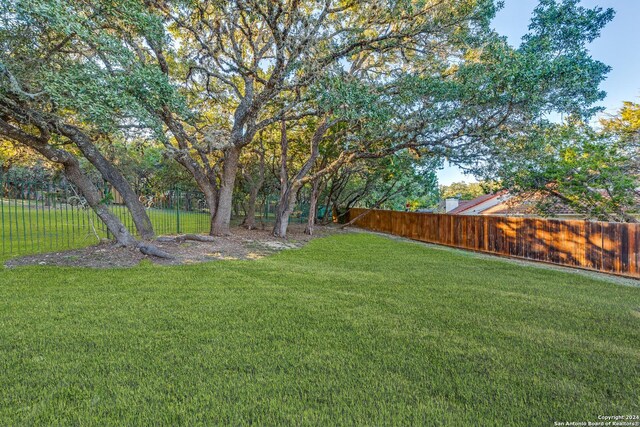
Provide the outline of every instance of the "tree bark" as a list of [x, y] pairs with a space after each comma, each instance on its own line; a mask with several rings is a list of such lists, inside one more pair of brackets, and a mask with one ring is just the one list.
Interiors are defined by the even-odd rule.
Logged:
[[290, 216], [296, 201], [297, 189], [291, 188], [287, 188], [283, 193], [281, 190], [281, 195], [276, 210], [276, 216], [273, 231], [274, 237], [287, 238], [287, 232]]
[[265, 166], [264, 153], [264, 148], [261, 140], [261, 149], [256, 151], [259, 157], [258, 170], [258, 176], [256, 180], [249, 173], [245, 174], [245, 178], [248, 183], [250, 188], [249, 193], [249, 199], [248, 204], [243, 222], [243, 226], [250, 230], [256, 229], [256, 206], [258, 195], [264, 183]]
[[312, 190], [310, 198], [310, 202], [308, 220], [304, 233], [308, 235], [313, 235], [316, 220], [317, 208], [317, 204], [320, 191], [320, 179], [318, 178], [313, 180], [312, 186]]
[[76, 186], [89, 205], [103, 222], [118, 244], [131, 247], [136, 247], [138, 242], [129, 232], [126, 227], [117, 216], [111, 212], [106, 204], [102, 203], [102, 195], [98, 189], [89, 178], [81, 170], [78, 160], [72, 154], [60, 149], [55, 149], [47, 145], [36, 145], [32, 147], [48, 159], [63, 165], [65, 175], [70, 182]]
[[275, 221], [272, 234], [276, 237], [286, 238], [286, 234], [291, 210], [289, 201], [292, 193], [295, 198], [295, 191], [292, 192], [288, 173], [288, 140], [286, 132], [286, 123], [283, 119], [281, 122], [281, 136], [280, 145], [281, 149], [280, 180], [280, 195], [275, 214]]
[[80, 166], [78, 159], [66, 150], [53, 147], [48, 143], [48, 133], [42, 131], [40, 138], [26, 133], [22, 130], [11, 125], [0, 118], [0, 134], [27, 146], [38, 152], [51, 161], [62, 165], [67, 178], [77, 189], [107, 228], [119, 245], [138, 248], [143, 253], [164, 258], [172, 258], [172, 256], [151, 245], [138, 241], [127, 229], [117, 216], [113, 214], [103, 202], [103, 196], [88, 176], [85, 175]]
[[77, 188], [84, 197], [89, 205], [103, 222], [119, 244], [125, 246], [133, 247], [137, 246], [137, 241], [129, 232], [122, 222], [109, 210], [107, 205], [101, 202], [101, 195], [99, 191], [91, 181], [82, 172], [77, 162], [70, 163], [65, 161], [64, 165], [65, 175]]
[[249, 199], [246, 214], [243, 222], [246, 229], [252, 230], [256, 229], [256, 218], [255, 220], [256, 212], [256, 203], [259, 190], [258, 185], [251, 187], [249, 195]]
[[59, 128], [62, 133], [75, 143], [82, 153], [84, 157], [92, 163], [101, 174], [103, 178], [113, 186], [123, 199], [132, 216], [133, 221], [137, 231], [141, 238], [146, 239], [153, 239], [155, 235], [152, 224], [148, 215], [138, 196], [133, 190], [129, 183], [117, 168], [109, 161], [105, 158], [90, 140], [88, 136], [75, 127], [66, 125]]
[[214, 236], [221, 236], [229, 234], [230, 226], [230, 222], [233, 205], [233, 192], [239, 164], [240, 149], [234, 145], [225, 150], [223, 169], [215, 214], [212, 219], [211, 230], [210, 234]]

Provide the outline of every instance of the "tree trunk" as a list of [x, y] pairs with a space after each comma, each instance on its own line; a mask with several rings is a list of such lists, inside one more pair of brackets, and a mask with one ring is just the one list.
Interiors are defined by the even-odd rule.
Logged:
[[285, 186], [283, 192], [281, 189], [281, 195], [276, 210], [276, 216], [273, 230], [273, 234], [275, 237], [286, 238], [289, 221], [295, 202], [298, 188], [292, 188]]
[[65, 125], [59, 130], [66, 136], [73, 141], [80, 150], [86, 159], [99, 171], [103, 178], [113, 186], [123, 199], [125, 204], [128, 208], [139, 235], [144, 239], [152, 239], [155, 235], [151, 221], [145, 209], [140, 200], [120, 171], [108, 161], [83, 132], [72, 126]]
[[306, 227], [304, 233], [308, 235], [313, 235], [316, 218], [317, 208], [317, 203], [320, 191], [320, 179], [315, 179], [312, 184], [312, 191], [311, 193], [309, 210], [307, 226]]
[[[102, 195], [90, 179], [82, 172], [78, 159], [66, 150], [55, 148], [48, 144], [48, 135], [35, 137], [19, 129], [0, 119], [0, 134], [27, 146], [37, 151], [49, 160], [62, 165], [67, 179], [78, 188], [80, 193], [113, 235], [119, 244], [137, 247], [137, 241], [128, 231], [119, 218], [110, 212], [107, 206], [102, 203]], [[45, 125], [40, 124], [44, 129]]]
[[101, 202], [101, 195], [99, 191], [91, 181], [82, 173], [78, 164], [74, 164], [64, 163], [65, 175], [77, 188], [87, 201], [89, 205], [103, 222], [119, 244], [126, 246], [137, 246], [137, 241], [129, 232], [122, 222], [109, 210], [107, 205]]
[[128, 230], [118, 217], [111, 212], [106, 204], [102, 203], [102, 195], [96, 187], [91, 181], [82, 171], [77, 160], [73, 156], [69, 155], [63, 162], [65, 175], [78, 189], [89, 205], [106, 226], [113, 236], [118, 244], [128, 247], [136, 248], [144, 254], [169, 259], [174, 257], [153, 245], [138, 241]]
[[168, 258], [172, 256], [152, 246], [139, 242], [129, 232], [119, 218], [110, 211], [106, 205], [102, 202], [103, 198], [101, 193], [88, 176], [83, 173], [78, 159], [66, 150], [52, 147], [49, 143], [47, 134], [36, 137], [21, 130], [0, 119], [0, 134], [19, 143], [23, 144], [35, 150], [51, 161], [62, 165], [67, 178], [77, 189], [120, 245], [138, 248], [142, 253]]
[[112, 213], [102, 201], [103, 197], [98, 189], [89, 178], [81, 170], [78, 160], [71, 154], [63, 150], [53, 148], [47, 145], [30, 145], [35, 149], [42, 154], [48, 159], [54, 162], [61, 163], [64, 168], [65, 175], [70, 182], [77, 187], [79, 192], [86, 200], [89, 205], [106, 226], [109, 231], [114, 237], [118, 243], [124, 246], [137, 247], [138, 243], [117, 216]]
[[286, 123], [283, 119], [281, 122], [281, 139], [280, 143], [281, 149], [280, 180], [280, 195], [275, 214], [275, 221], [272, 234], [277, 237], [286, 238], [286, 234], [288, 226], [289, 218], [291, 211], [289, 200], [292, 194], [295, 195], [295, 191], [292, 191], [292, 187], [289, 182], [288, 169], [288, 140], [286, 132]]
[[212, 220], [212, 224], [210, 234], [216, 236], [229, 235], [231, 214], [233, 206], [233, 193], [239, 162], [240, 149], [234, 146], [229, 148], [225, 151], [223, 169], [215, 214]]
[[286, 124], [284, 120], [281, 123], [281, 168], [280, 172], [281, 194], [276, 214], [276, 223], [273, 230], [273, 236], [285, 238], [290, 215], [297, 196], [297, 192], [305, 184], [307, 176], [312, 169], [319, 155], [319, 146], [322, 139], [331, 124], [325, 115], [314, 132], [310, 142], [310, 153], [309, 157], [295, 175], [295, 176], [289, 179], [288, 167], [287, 163], [289, 159], [287, 155], [288, 147], [288, 142], [286, 132]]
[[168, 108], [164, 108], [158, 111], [152, 110], [153, 113], [158, 115], [167, 126], [175, 138], [179, 147], [177, 151], [169, 141], [165, 142], [165, 145], [174, 156], [174, 159], [186, 169], [193, 177], [196, 183], [205, 196], [210, 212], [210, 217], [211, 231], [213, 230], [216, 222], [216, 216], [220, 194], [220, 190], [217, 185], [216, 178], [216, 170], [206, 167], [206, 158], [203, 158], [203, 166], [188, 154], [195, 144], [195, 139], [187, 134], [180, 122], [174, 118]]
[[248, 204], [246, 213], [244, 221], [244, 225], [247, 229], [251, 230], [256, 229], [256, 222], [255, 218], [256, 214], [256, 203], [259, 190], [258, 185], [251, 187], [250, 191]]
[[281, 207], [279, 205], [276, 211], [276, 215], [275, 222], [273, 230], [273, 234], [275, 237], [286, 238], [287, 230], [289, 222], [290, 215], [292, 211], [288, 206], [288, 203], [284, 202], [286, 204]]
[[203, 193], [210, 212], [210, 229], [213, 229], [219, 198], [219, 190], [213, 177], [209, 176], [201, 170], [199, 165], [189, 156], [181, 152], [177, 157], [176, 155], [175, 160], [187, 170], [193, 177], [198, 187]]
[[246, 175], [246, 180], [250, 183], [249, 199], [243, 224], [247, 229], [251, 230], [256, 229], [256, 206], [258, 195], [264, 183], [265, 164], [264, 157], [264, 149], [261, 140], [261, 151], [258, 151], [259, 159], [258, 177], [256, 181], [251, 175]]
[[121, 173], [110, 161], [106, 159], [89, 138], [89, 137], [78, 129], [72, 126], [65, 125], [59, 130], [66, 136], [73, 141], [80, 150], [84, 156], [101, 174], [103, 178], [113, 186], [123, 199], [132, 216], [133, 221], [137, 231], [141, 238], [146, 239], [152, 239], [155, 235], [152, 224], [147, 213], [138, 196], [133, 190], [131, 186]]

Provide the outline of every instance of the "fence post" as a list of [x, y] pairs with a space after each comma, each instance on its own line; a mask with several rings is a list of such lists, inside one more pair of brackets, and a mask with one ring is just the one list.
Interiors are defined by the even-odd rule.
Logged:
[[177, 234], [180, 234], [180, 212], [179, 208], [180, 200], [180, 191], [178, 187], [177, 186], [175, 191], [176, 197], [176, 226], [177, 224], [176, 230]]
[[2, 236], [2, 254], [6, 253], [5, 244], [5, 225], [4, 202], [4, 184], [3, 180], [4, 176], [0, 174], [0, 225], [2, 233], [1, 238]]
[[[105, 180], [103, 188], [103, 201], [108, 208], [110, 207], [109, 196], [109, 185]], [[111, 239], [110, 232], [108, 228], [105, 223], [106, 235], [108, 240], [110, 240]], [[100, 220], [100, 218], [97, 219]]]

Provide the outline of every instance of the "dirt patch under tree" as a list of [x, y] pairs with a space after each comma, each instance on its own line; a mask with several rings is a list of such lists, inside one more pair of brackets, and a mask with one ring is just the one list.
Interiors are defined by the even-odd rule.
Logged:
[[290, 227], [287, 240], [273, 237], [270, 230], [249, 230], [239, 227], [232, 228], [230, 236], [217, 237], [211, 242], [204, 242], [188, 240], [155, 241], [154, 245], [173, 256], [173, 259], [164, 259], [143, 255], [139, 250], [120, 247], [108, 242], [84, 248], [58, 252], [34, 254], [11, 259], [5, 262], [7, 268], [30, 265], [45, 265], [102, 268], [132, 267], [147, 259], [157, 264], [176, 265], [198, 263], [217, 260], [240, 259], [246, 260], [257, 259], [276, 253], [282, 250], [299, 248], [305, 245], [311, 239], [344, 232], [334, 227], [315, 226], [314, 236], [304, 235], [304, 225], [295, 224]]

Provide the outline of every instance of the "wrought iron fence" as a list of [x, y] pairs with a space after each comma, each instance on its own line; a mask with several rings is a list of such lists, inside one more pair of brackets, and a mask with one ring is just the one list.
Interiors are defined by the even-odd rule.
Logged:
[[[64, 180], [56, 181], [31, 181], [0, 174], [0, 255], [14, 255], [79, 247], [94, 243], [104, 238], [110, 238], [109, 232], [74, 186]], [[153, 194], [140, 195], [140, 200], [144, 206], [157, 234], [202, 233], [208, 232], [210, 224], [210, 216], [203, 195], [196, 191], [175, 188]], [[103, 200], [131, 232], [136, 234], [136, 230], [131, 216], [118, 193], [106, 185], [102, 185]]]
[[[0, 257], [83, 247], [111, 237], [109, 232], [73, 185], [62, 179], [57, 180], [27, 179], [20, 175], [0, 174]], [[210, 226], [210, 214], [203, 194], [198, 191], [176, 187], [171, 189], [154, 192], [147, 192], [139, 197], [158, 235], [167, 235], [185, 233], [208, 233]], [[107, 184], [100, 183], [104, 203], [115, 213], [132, 234], [137, 234], [133, 220], [120, 195]], [[267, 227], [275, 218], [278, 196], [270, 193], [261, 199], [256, 210], [257, 219]], [[308, 220], [309, 206], [304, 200], [294, 206], [289, 223], [304, 223]], [[240, 218], [245, 215], [240, 207], [236, 213]]]
[[[271, 223], [275, 219], [279, 196], [271, 193], [270, 195], [266, 196], [261, 203], [261, 210], [256, 214], [259, 214], [261, 220], [267, 223]], [[307, 221], [309, 214], [309, 203], [304, 200], [297, 202], [292, 211], [290, 218], [290, 223], [303, 223]]]

